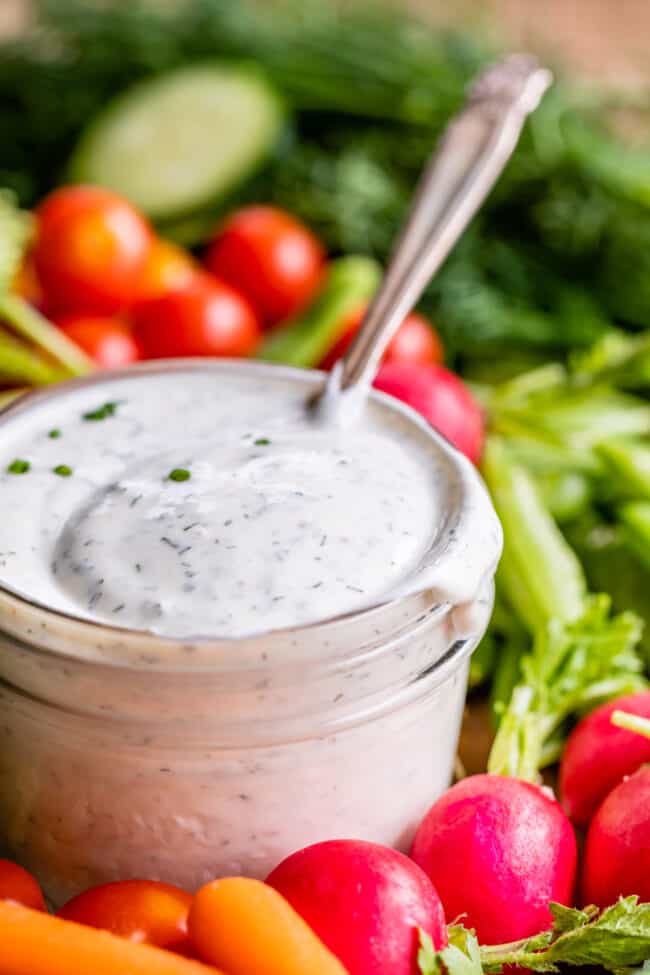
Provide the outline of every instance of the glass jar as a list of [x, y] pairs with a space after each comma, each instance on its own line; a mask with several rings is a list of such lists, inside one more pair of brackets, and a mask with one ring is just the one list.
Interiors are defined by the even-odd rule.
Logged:
[[[66, 615], [0, 586], [0, 853], [14, 858], [36, 874], [55, 905], [93, 884], [133, 877], [165, 880], [191, 890], [219, 875], [242, 874], [262, 877], [285, 856], [308, 843], [335, 837], [357, 837], [406, 849], [425, 810], [450, 783], [465, 695], [469, 657], [484, 632], [492, 609], [494, 568], [500, 545], [498, 524], [476, 473], [413, 413], [385, 397], [375, 397], [383, 410], [401, 412], [434, 443], [451, 475], [445, 546], [433, 549], [426, 568], [432, 581], [450, 573], [456, 588], [405, 592], [381, 605], [308, 626], [235, 639], [173, 639]], [[140, 366], [143, 373], [177, 370], [217, 372], [228, 367], [203, 362]], [[60, 387], [7, 410], [0, 425], [60, 395]], [[314, 386], [319, 374], [284, 370], [288, 381]], [[239, 364], [229, 367], [258, 374], [273, 367]], [[103, 383], [103, 375], [67, 387]]]
[[[173, 882], [191, 890], [215, 876], [242, 873], [262, 877], [287, 854], [311, 842], [334, 837], [356, 836], [406, 849], [420, 817], [450, 782], [464, 701], [469, 657], [487, 623], [491, 608], [490, 585], [474, 604], [474, 633], [456, 637], [453, 611], [423, 593], [346, 619], [246, 640], [183, 645], [184, 662], [166, 666], [164, 640], [60, 618], [0, 593], [0, 715], [0, 828], [4, 852], [37, 874], [54, 903], [59, 903], [91, 884], [137, 876]], [[92, 652], [80, 657], [79, 648], [88, 644], [88, 628], [93, 632]]]

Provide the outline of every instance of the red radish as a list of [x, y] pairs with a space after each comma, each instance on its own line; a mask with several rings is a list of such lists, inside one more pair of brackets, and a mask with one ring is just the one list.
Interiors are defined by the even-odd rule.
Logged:
[[461, 379], [441, 365], [430, 365], [389, 362], [381, 366], [374, 382], [376, 388], [403, 401], [422, 414], [426, 420], [459, 450], [475, 463], [480, 459], [484, 440], [484, 419], [481, 409]]
[[617, 709], [650, 719], [650, 690], [623, 697], [603, 705], [584, 718], [573, 731], [568, 740], [561, 763], [559, 783], [563, 807], [577, 826], [586, 827], [602, 801], [625, 776], [631, 774], [645, 763], [650, 762], [650, 740], [633, 732], [615, 726], [611, 721], [611, 715]]
[[312, 845], [288, 857], [268, 876], [267, 883], [281, 893], [353, 975], [417, 975], [418, 927], [427, 932], [438, 949], [448, 943], [443, 912], [437, 893], [424, 873], [404, 855], [381, 845], [358, 840], [333, 840]]
[[415, 862], [424, 869], [440, 895], [448, 923], [461, 915], [466, 926], [475, 929], [479, 940], [486, 944], [504, 943], [528, 937], [548, 928], [552, 921], [548, 906], [550, 900], [570, 905], [573, 895], [577, 856], [575, 835], [568, 819], [548, 790], [518, 779], [488, 774], [470, 776], [456, 784], [431, 807], [417, 831], [411, 854]]
[[641, 902], [650, 902], [650, 766], [645, 766], [620, 782], [606, 798], [595, 814], [588, 831], [584, 855], [581, 890], [583, 903], [605, 907], [615, 902], [621, 896], [637, 894]]
[[[382, 362], [419, 363], [423, 364], [440, 363], [445, 359], [441, 340], [431, 324], [424, 316], [412, 312], [405, 319], [388, 346]], [[319, 369], [330, 370], [335, 362], [345, 354], [361, 324], [367, 307], [362, 305], [345, 318], [341, 325], [341, 335], [320, 364]]]

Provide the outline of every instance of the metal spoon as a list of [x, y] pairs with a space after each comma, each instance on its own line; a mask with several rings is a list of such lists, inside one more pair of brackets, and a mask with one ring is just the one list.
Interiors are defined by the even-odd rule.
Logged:
[[311, 403], [327, 419], [350, 419], [351, 413], [362, 404], [390, 340], [489, 193], [517, 144], [525, 119], [536, 107], [552, 81], [552, 74], [531, 55], [515, 53], [487, 69], [470, 87], [465, 107], [448, 125], [419, 182], [408, 216], [397, 239], [381, 285], [348, 352], [334, 367], [326, 383]]

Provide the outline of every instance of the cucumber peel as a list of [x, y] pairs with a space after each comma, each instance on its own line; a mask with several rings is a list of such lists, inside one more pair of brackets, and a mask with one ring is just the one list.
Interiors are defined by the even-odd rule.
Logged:
[[232, 192], [272, 152], [283, 130], [286, 116], [284, 105], [273, 87], [254, 66], [215, 61], [198, 63], [142, 81], [115, 98], [82, 134], [67, 169], [72, 182], [99, 184], [122, 194], [156, 222], [177, 219], [213, 205], [216, 200]]

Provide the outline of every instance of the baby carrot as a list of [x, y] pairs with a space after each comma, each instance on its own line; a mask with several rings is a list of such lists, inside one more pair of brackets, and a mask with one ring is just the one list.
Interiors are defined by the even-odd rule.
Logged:
[[235, 876], [206, 884], [196, 895], [188, 919], [190, 937], [196, 951], [205, 960], [222, 968], [233, 975], [348, 975], [344, 966], [323, 944], [307, 924], [278, 892], [260, 881]]
[[98, 975], [194, 975], [218, 975], [214, 968], [181, 957], [161, 949], [124, 940], [107, 932], [68, 921], [7, 902], [0, 902], [0, 975]]

